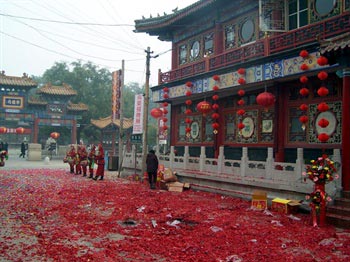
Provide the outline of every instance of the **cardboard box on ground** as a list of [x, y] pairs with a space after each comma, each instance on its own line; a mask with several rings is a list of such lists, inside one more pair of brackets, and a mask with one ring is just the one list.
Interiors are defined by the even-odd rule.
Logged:
[[179, 182], [175, 172], [173, 172], [170, 168], [166, 168], [161, 166], [160, 165], [158, 173], [159, 185], [160, 189], [167, 190], [173, 192], [181, 192], [185, 189], [189, 189], [191, 184], [187, 183], [183, 183]]

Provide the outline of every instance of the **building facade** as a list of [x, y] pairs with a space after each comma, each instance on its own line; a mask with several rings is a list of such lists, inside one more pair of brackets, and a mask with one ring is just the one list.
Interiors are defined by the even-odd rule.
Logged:
[[[303, 148], [305, 162], [326, 153], [331, 156], [335, 149], [341, 152], [342, 189], [350, 192], [350, 140], [348, 136], [350, 132], [350, 59], [349, 55], [350, 39], [350, 0], [241, 0], [237, 1], [223, 0], [201, 0], [183, 9], [157, 17], [135, 20], [135, 31], [157, 36], [160, 40], [172, 42], [172, 70], [167, 72], [159, 71], [159, 85], [152, 88], [152, 99], [163, 107], [167, 106], [171, 114], [167, 133], [170, 144], [181, 156], [185, 153], [194, 156], [204, 155], [210, 158], [217, 158], [222, 150], [226, 158], [239, 159], [242, 155], [242, 148], [248, 148], [248, 158], [259, 161], [271, 158], [268, 148], [272, 148], [274, 162], [295, 162], [298, 158], [298, 149]], [[205, 146], [205, 152], [201, 151]]]

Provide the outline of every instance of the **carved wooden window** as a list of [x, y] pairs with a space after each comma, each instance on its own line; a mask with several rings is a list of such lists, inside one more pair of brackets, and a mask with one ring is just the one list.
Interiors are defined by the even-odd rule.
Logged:
[[331, 17], [335, 15], [339, 15], [340, 13], [340, 5], [339, 0], [311, 0], [310, 7], [310, 22], [313, 23]]
[[260, 30], [263, 31], [286, 31], [286, 21], [285, 14], [286, 4], [285, 0], [260, 0], [259, 3], [259, 10], [260, 26]]
[[235, 39], [236, 41], [235, 32], [235, 25], [231, 25], [233, 24], [225, 26], [225, 49], [228, 49], [236, 47]]
[[256, 33], [255, 22], [254, 18], [249, 17], [244, 19], [240, 22], [239, 31], [239, 45], [245, 44], [256, 40]]
[[290, 0], [288, 3], [288, 22], [289, 30], [293, 30], [294, 29], [299, 28], [308, 24], [308, 0]]
[[180, 65], [185, 64], [187, 61], [187, 46], [185, 45], [181, 45], [179, 49], [179, 61]]
[[344, 7], [344, 11], [349, 11], [350, 9], [350, 0], [345, 0]]
[[214, 48], [213, 38], [214, 40], [214, 33], [212, 33], [214, 32], [210, 33], [204, 36], [204, 55], [206, 56], [211, 55], [214, 51], [213, 46]]
[[289, 111], [289, 118], [288, 122], [289, 124], [288, 141], [291, 142], [302, 142], [306, 141], [306, 136], [307, 128], [304, 124], [304, 128], [299, 120], [299, 117], [303, 114], [301, 110], [298, 108], [290, 108]]

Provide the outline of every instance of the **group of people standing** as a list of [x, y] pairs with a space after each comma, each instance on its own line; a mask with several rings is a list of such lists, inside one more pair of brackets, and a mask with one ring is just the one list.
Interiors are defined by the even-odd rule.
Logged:
[[[99, 179], [100, 180], [104, 180], [104, 173], [105, 159], [104, 150], [101, 143], [97, 145], [97, 149], [95, 145], [91, 145], [89, 150], [86, 149], [85, 145], [81, 144], [77, 146], [77, 150], [74, 145], [71, 145], [69, 150], [65, 158], [65, 162], [69, 163], [70, 169], [70, 173], [77, 175], [81, 175], [82, 174], [85, 178], [89, 174], [89, 178], [95, 180]], [[97, 163], [97, 170], [94, 176], [94, 167]]]

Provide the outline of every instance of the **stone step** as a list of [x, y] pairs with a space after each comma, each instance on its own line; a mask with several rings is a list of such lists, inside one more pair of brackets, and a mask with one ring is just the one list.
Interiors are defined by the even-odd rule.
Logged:
[[337, 214], [350, 217], [350, 207], [341, 206], [337, 206], [333, 205], [331, 206], [327, 206], [327, 213]]
[[342, 197], [343, 198], [336, 198], [334, 201], [334, 206], [340, 206], [350, 208], [350, 198], [346, 198]]
[[327, 223], [336, 227], [348, 229], [350, 229], [350, 217], [341, 215], [328, 213], [326, 216]]

